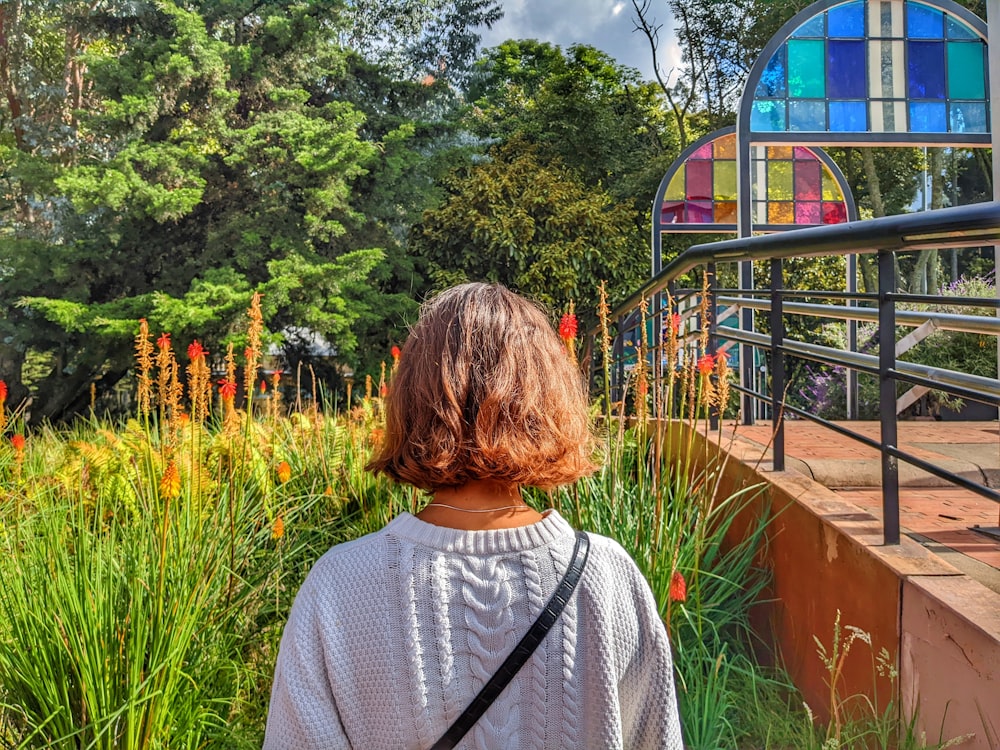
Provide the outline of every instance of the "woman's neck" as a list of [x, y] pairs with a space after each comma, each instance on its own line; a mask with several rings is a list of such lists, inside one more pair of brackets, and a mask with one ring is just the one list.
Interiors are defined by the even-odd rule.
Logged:
[[491, 480], [473, 480], [459, 487], [443, 488], [435, 492], [432, 501], [416, 516], [422, 520], [435, 525], [462, 530], [488, 530], [520, 527], [538, 522], [543, 517], [523, 501], [518, 484]]

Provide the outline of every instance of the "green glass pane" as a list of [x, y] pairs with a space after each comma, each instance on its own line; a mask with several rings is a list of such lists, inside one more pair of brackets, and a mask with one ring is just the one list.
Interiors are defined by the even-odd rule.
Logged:
[[736, 162], [732, 160], [718, 160], [714, 162], [714, 196], [715, 200], [735, 200], [737, 192]]
[[788, 89], [790, 97], [815, 98], [824, 98], [826, 94], [825, 87], [825, 43], [821, 40], [800, 40], [794, 39], [787, 42], [788, 54]]
[[767, 200], [772, 201], [789, 201], [793, 199], [793, 163], [789, 161], [769, 161], [768, 166], [768, 179]]
[[682, 167], [672, 178], [668, 185], [665, 195], [665, 200], [673, 201], [684, 200], [685, 196], [684, 189], [684, 168]]
[[980, 99], [985, 98], [984, 53], [985, 45], [978, 42], [947, 42], [948, 98], [953, 99]]

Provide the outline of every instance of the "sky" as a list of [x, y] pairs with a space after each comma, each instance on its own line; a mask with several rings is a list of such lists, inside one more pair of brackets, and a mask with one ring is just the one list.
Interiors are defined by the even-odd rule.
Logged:
[[[633, 15], [634, 11], [631, 0], [503, 0], [504, 17], [491, 29], [481, 29], [483, 47], [494, 46], [508, 39], [533, 39], [550, 42], [566, 49], [576, 43], [588, 44], [607, 53], [619, 63], [638, 69], [644, 79], [654, 80], [653, 67], [648, 41], [642, 33], [634, 31]], [[656, 21], [664, 24], [660, 33], [661, 66], [666, 72], [678, 63], [679, 56], [670, 25], [666, 2], [654, 3]]]

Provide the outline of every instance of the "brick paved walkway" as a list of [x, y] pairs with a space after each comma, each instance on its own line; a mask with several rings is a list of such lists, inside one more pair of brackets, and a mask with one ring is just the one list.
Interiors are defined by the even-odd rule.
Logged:
[[[900, 463], [900, 521], [903, 531], [921, 541], [930, 540], [993, 568], [1000, 569], [1000, 539], [974, 531], [973, 527], [1000, 527], [1000, 504]], [[878, 451], [807, 420], [788, 420], [785, 427], [786, 467], [806, 474], [835, 491], [844, 499], [881, 519], [880, 459]], [[997, 422], [927, 422], [907, 421], [898, 423], [899, 446], [903, 450], [993, 489], [1000, 486], [1000, 430]], [[736, 436], [759, 446], [763, 460], [770, 460], [771, 424], [729, 426], [725, 429], [735, 429]], [[879, 435], [879, 424], [871, 422], [840, 423], [877, 441]]]

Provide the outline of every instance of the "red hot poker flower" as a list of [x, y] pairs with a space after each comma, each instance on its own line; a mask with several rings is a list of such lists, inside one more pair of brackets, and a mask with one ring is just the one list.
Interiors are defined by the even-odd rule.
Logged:
[[700, 374], [705, 375], [709, 375], [714, 371], [715, 365], [715, 359], [713, 355], [709, 354], [706, 354], [699, 358], [697, 363], [697, 367]]
[[578, 329], [578, 322], [574, 313], [566, 313], [561, 318], [558, 330], [559, 335], [564, 342], [568, 342], [576, 337]]
[[687, 591], [686, 582], [682, 574], [678, 571], [674, 571], [671, 577], [669, 589], [669, 599], [673, 602], [685, 602], [687, 598]]
[[401, 349], [395, 345], [391, 347], [390, 353], [393, 359], [394, 363], [398, 363], [401, 355]]
[[671, 317], [671, 325], [672, 329], [675, 334], [679, 332], [681, 327], [681, 315], [678, 313], [673, 313]]
[[170, 348], [171, 344], [170, 339], [170, 333], [161, 333], [160, 337], [157, 340], [157, 345], [161, 350], [165, 350]]
[[10, 436], [10, 441], [15, 451], [19, 452], [19, 453], [23, 451], [25, 447], [25, 437], [19, 434], [15, 434]]
[[236, 381], [225, 379], [218, 381], [219, 388], [219, 392], [223, 399], [227, 400], [234, 399], [237, 391], [237, 386]]
[[5, 402], [8, 394], [8, 387], [4, 380], [0, 380], [0, 403]]
[[188, 357], [192, 362], [205, 357], [208, 353], [198, 340], [194, 340], [188, 347]]

